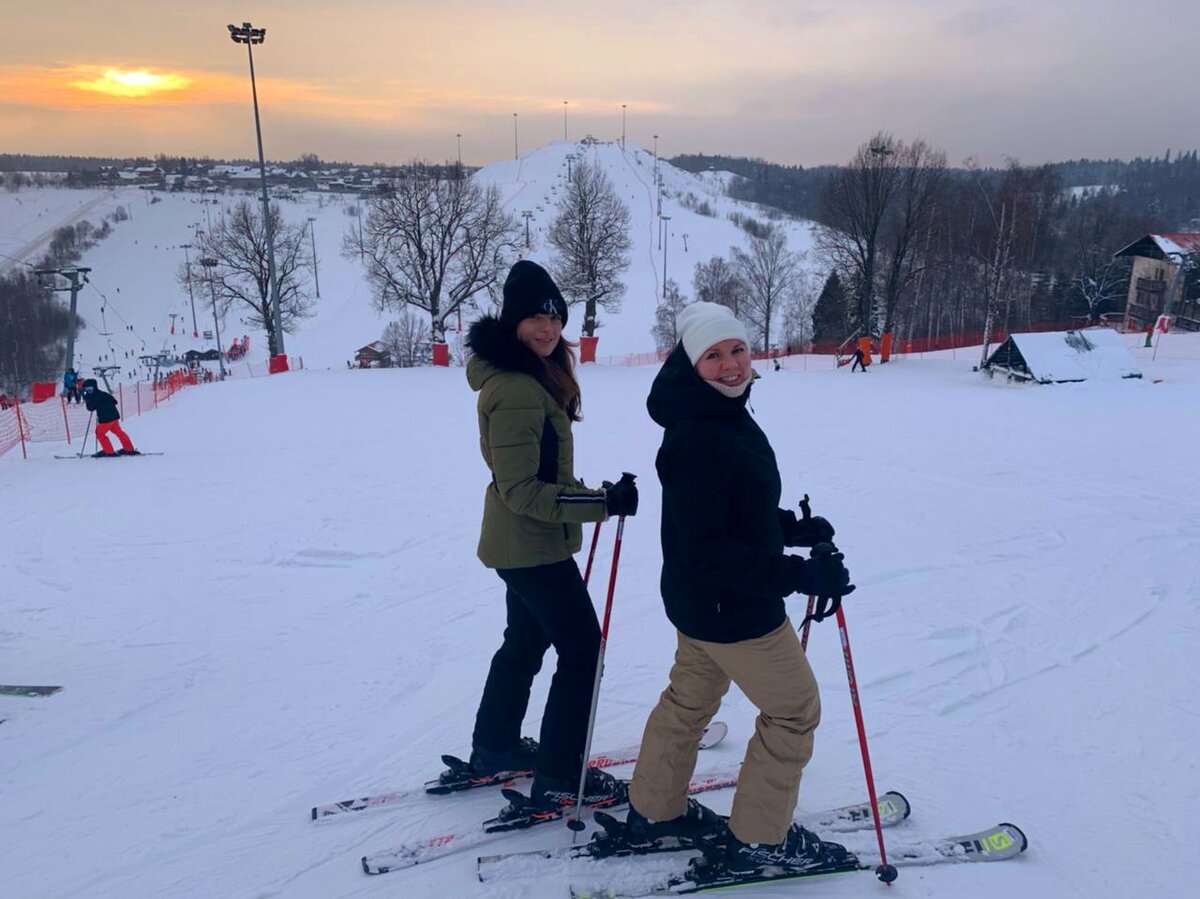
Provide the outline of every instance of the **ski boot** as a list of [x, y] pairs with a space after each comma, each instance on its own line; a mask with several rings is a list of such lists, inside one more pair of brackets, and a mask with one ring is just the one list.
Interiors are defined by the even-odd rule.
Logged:
[[470, 762], [451, 755], [442, 755], [442, 762], [448, 766], [435, 780], [426, 782], [425, 789], [427, 793], [440, 795], [504, 783], [517, 778], [531, 775], [538, 748], [537, 742], [529, 738], [523, 738], [515, 748], [505, 752], [499, 752], [478, 748], [472, 751]]
[[723, 861], [725, 868], [736, 874], [750, 874], [768, 868], [778, 869], [790, 873], [807, 872], [823, 870], [838, 870], [855, 861], [854, 857], [840, 844], [822, 841], [817, 835], [793, 822], [780, 844], [742, 842], [729, 830]]
[[727, 819], [693, 799], [688, 797], [684, 813], [674, 818], [661, 821], [651, 821], [644, 816], [631, 804], [625, 823], [625, 837], [636, 852], [636, 847], [653, 845], [664, 838], [669, 838], [683, 842], [714, 838], [721, 835], [727, 824]]

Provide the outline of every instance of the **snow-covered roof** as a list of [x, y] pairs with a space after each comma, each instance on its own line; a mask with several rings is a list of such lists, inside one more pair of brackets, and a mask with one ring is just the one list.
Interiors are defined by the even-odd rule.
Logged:
[[1113, 256], [1147, 256], [1152, 258], [1161, 259], [1172, 253], [1187, 255], [1200, 252], [1200, 233], [1169, 232], [1167, 233], [1149, 234], [1116, 252]]
[[997, 368], [1042, 383], [1141, 377], [1141, 373], [1118, 333], [1105, 327], [1078, 331], [1013, 334], [992, 352], [984, 368]]

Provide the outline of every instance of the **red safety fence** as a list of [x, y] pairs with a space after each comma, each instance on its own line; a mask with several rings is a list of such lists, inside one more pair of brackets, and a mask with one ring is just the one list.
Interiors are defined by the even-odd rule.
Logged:
[[[980, 347], [983, 343], [983, 334], [981, 330], [922, 337], [894, 337], [889, 354], [893, 358], [899, 355], [920, 353], [969, 347]], [[806, 350], [795, 348], [780, 348], [770, 351], [757, 351], [752, 358], [757, 361], [790, 356], [828, 356], [848, 359], [856, 341], [814, 341]], [[656, 365], [665, 361], [671, 349], [609, 357], [596, 360], [601, 364], [616, 366]], [[1064, 322], [1040, 323], [1016, 328], [1015, 333], [1045, 332], [1074, 329], [1085, 326], [1078, 320]], [[994, 327], [990, 337], [993, 346], [1009, 337], [1005, 328]], [[871, 352], [880, 353], [882, 340], [876, 338], [871, 341]], [[832, 365], [814, 365], [813, 368], [828, 368]]]
[[[20, 443], [25, 458], [27, 444], [42, 442], [64, 442], [72, 444], [83, 438], [89, 422], [89, 413], [82, 403], [69, 402], [63, 397], [54, 397], [44, 402], [28, 403], [7, 400], [0, 412], [0, 456]], [[179, 369], [152, 382], [137, 382], [131, 385], [118, 384], [112, 391], [118, 402], [118, 409], [123, 419], [139, 416], [171, 398], [186, 387], [209, 382], [204, 376], [205, 368], [200, 373]], [[227, 367], [227, 377], [264, 377], [268, 375], [269, 362], [243, 363]], [[303, 369], [303, 360], [299, 357], [289, 360], [290, 370]]]

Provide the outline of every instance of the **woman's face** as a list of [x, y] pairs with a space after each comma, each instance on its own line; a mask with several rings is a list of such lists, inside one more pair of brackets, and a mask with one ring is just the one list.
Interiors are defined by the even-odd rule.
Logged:
[[737, 387], [751, 377], [751, 355], [745, 342], [735, 337], [712, 345], [701, 356], [695, 365], [696, 372], [705, 380], [718, 382], [731, 387]]
[[540, 357], [548, 357], [554, 350], [560, 341], [563, 327], [562, 321], [559, 315], [540, 313], [520, 320], [515, 333], [518, 340]]

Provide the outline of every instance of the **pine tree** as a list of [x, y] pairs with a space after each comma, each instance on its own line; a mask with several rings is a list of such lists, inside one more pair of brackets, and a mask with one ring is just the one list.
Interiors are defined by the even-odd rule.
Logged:
[[813, 313], [813, 341], [818, 342], [830, 342], [841, 343], [847, 335], [847, 296], [841, 280], [835, 269], [828, 277], [817, 300]]

